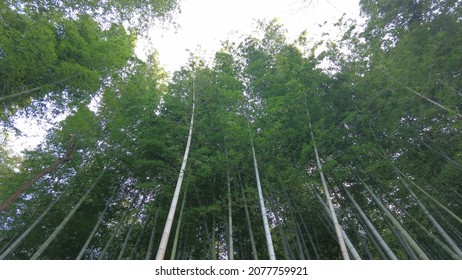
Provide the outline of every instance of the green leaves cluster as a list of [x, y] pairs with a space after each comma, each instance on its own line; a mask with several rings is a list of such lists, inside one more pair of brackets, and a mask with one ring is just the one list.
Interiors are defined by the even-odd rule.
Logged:
[[[97, 221], [101, 220], [97, 233], [85, 250], [84, 258], [97, 260], [105, 250], [105, 258], [113, 259], [129, 247], [123, 258], [149, 259], [157, 247], [170, 204], [189, 129], [193, 92], [196, 97], [196, 115], [192, 143], [184, 183], [188, 192], [176, 255], [179, 259], [211, 259], [228, 257], [229, 239], [234, 238], [234, 259], [267, 258], [267, 251], [256, 187], [250, 139], [254, 141], [276, 254], [278, 259], [341, 259], [329, 212], [325, 210], [318, 166], [315, 159], [311, 131], [315, 136], [317, 148], [339, 221], [354, 250], [364, 259], [390, 258], [389, 249], [400, 259], [418, 258], [423, 252], [432, 259], [458, 258], [461, 245], [461, 165], [460, 63], [461, 55], [460, 37], [447, 35], [460, 33], [460, 6], [453, 1], [406, 1], [402, 4], [388, 1], [361, 1], [363, 13], [369, 17], [364, 30], [358, 30], [354, 22], [342, 20], [337, 25], [346, 30], [339, 42], [331, 42], [319, 56], [315, 55], [323, 43], [309, 45], [303, 34], [298, 42], [288, 43], [284, 29], [277, 21], [261, 22], [255, 33], [236, 43], [225, 43], [210, 66], [194, 57], [168, 82], [153, 53], [146, 63], [133, 57], [132, 39], [118, 24], [104, 30], [90, 17], [35, 20], [33, 16], [10, 12], [1, 18], [6, 23], [1, 31], [0, 62], [13, 71], [1, 73], [12, 82], [4, 84], [3, 97], [24, 86], [41, 89], [4, 104], [5, 111], [25, 107], [43, 97], [55, 102], [87, 104], [90, 96], [98, 100], [98, 108], [91, 110], [84, 106], [75, 106], [66, 119], [51, 132], [42, 146], [28, 153], [17, 173], [12, 167], [14, 159], [0, 160], [0, 169], [21, 182], [64, 155], [71, 143], [75, 149], [72, 160], [42, 178], [10, 209], [2, 214], [1, 221], [6, 236], [0, 241], [4, 248], [62, 192], [69, 191], [24, 242], [8, 258], [29, 258], [94, 181], [97, 188], [52, 246], [63, 246], [66, 250], [45, 250], [44, 258], [62, 259], [75, 257]], [[22, 49], [39, 68], [31, 67], [21, 54], [14, 59], [12, 48]], [[45, 44], [27, 44], [27, 40], [16, 36], [20, 32]], [[232, 207], [232, 237], [228, 228], [229, 199]], [[58, 84], [49, 77], [69, 78]], [[334, 67], [326, 70], [321, 67], [329, 60]], [[346, 190], [361, 208], [362, 216]], [[128, 1], [129, 7], [138, 7], [135, 2]], [[79, 135], [75, 142], [69, 143], [73, 135]], [[364, 215], [372, 222], [373, 228], [364, 220]], [[431, 213], [441, 229], [429, 217]]]

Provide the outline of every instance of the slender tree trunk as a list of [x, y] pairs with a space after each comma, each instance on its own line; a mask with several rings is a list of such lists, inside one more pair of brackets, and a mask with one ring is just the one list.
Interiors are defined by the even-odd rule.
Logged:
[[[375, 238], [369, 238], [370, 241], [376, 250], [382, 260], [388, 259], [388, 258], [383, 249], [376, 240]], [[365, 227], [366, 235], [368, 236], [372, 236], [372, 234], [368, 227]]]
[[[455, 214], [441, 203], [423, 189], [419, 186], [405, 174], [395, 166], [391, 160], [386, 156], [385, 152], [382, 147], [383, 154], [379, 151], [376, 148], [376, 152], [383, 158], [392, 166], [394, 170], [404, 178], [408, 179], [409, 182], [428, 197], [437, 205], [444, 210], [452, 217], [461, 224], [462, 224], [462, 219]], [[371, 131], [374, 133], [372, 129], [371, 127]], [[375, 133], [374, 136], [375, 138]]]
[[40, 223], [43, 219], [53, 207], [64, 195], [69, 189], [68, 187], [67, 189], [60, 194], [56, 199], [52, 201], [48, 207], [45, 210], [28, 228], [0, 255], [0, 260], [2, 260], [15, 250], [15, 249], [24, 239], [36, 226], [39, 222]]
[[174, 242], [172, 247], [172, 251], [171, 255], [170, 260], [175, 260], [176, 256], [177, 249], [178, 245], [179, 237], [182, 224], [182, 220], [184, 211], [184, 209], [186, 202], [187, 192], [187, 188], [184, 193], [182, 202], [178, 219], [178, 221], [174, 238]]
[[319, 156], [315, 139], [311, 123], [310, 116], [307, 109], [307, 113], [311, 138], [313, 144], [318, 168], [327, 202], [330, 212], [339, 244], [341, 251], [344, 260], [349, 260], [350, 258], [348, 254], [348, 251], [345, 244], [345, 238], [343, 234], [342, 235], [342, 230], [340, 225], [333, 205], [331, 196], [322, 170], [322, 166], [320, 162]]
[[154, 220], [153, 227], [151, 232], [150, 241], [148, 247], [148, 249], [146, 255], [146, 260], [150, 260], [152, 254], [152, 250], [154, 242], [155, 232], [158, 218], [159, 212], [159, 208], [158, 208], [155, 215]]
[[439, 103], [428, 98], [422, 94], [409, 87], [404, 85], [394, 77], [387, 73], [383, 68], [379, 67], [377, 68], [380, 70], [386, 75], [396, 82], [404, 86], [404, 88], [408, 89], [410, 91], [421, 98], [444, 110], [448, 111], [450, 113], [455, 113], [457, 116], [462, 117], [462, 115], [457, 113], [450, 109], [440, 104]]
[[[12, 94], [6, 96], [2, 96], [0, 97], [0, 101], [18, 97], [24, 95], [37, 91], [45, 87], [44, 86], [40, 86]], [[77, 74], [68, 78], [60, 80], [56, 82], [50, 83], [52, 84], [46, 84], [48, 85], [46, 86], [51, 85], [62, 83], [68, 80], [77, 76]]]
[[403, 209], [403, 212], [407, 215], [405, 216], [410, 217], [414, 224], [416, 224], [422, 233], [426, 233], [424, 234], [431, 239], [438, 247], [449, 255], [452, 259], [457, 260], [461, 260], [462, 258], [453, 250], [440, 240], [433, 234], [423, 225], [412, 216], [407, 210]]
[[454, 251], [461, 257], [462, 256], [462, 252], [452, 239], [436, 220], [417, 196], [412, 190], [405, 180], [400, 176], [399, 177], [405, 187], [417, 203], [420, 208], [423, 212], [425, 216], [429, 219], [432, 224], [452, 249]]
[[150, 219], [149, 215], [148, 217], [144, 219], [143, 225], [134, 246], [131, 251], [130, 255], [128, 259], [131, 260], [135, 259], [135, 256], [145, 232], [147, 226], [149, 222], [149, 217]]
[[415, 241], [399, 222], [382, 202], [362, 179], [358, 178], [361, 183], [368, 192], [374, 201], [381, 211], [389, 220], [402, 236], [406, 240], [410, 246], [415, 252], [420, 259], [428, 260], [429, 258], [423, 250]]
[[[345, 246], [349, 251], [354, 259], [357, 260], [361, 260], [361, 258], [359, 254], [349, 238], [342, 228], [340, 228], [341, 233], [344, 239]], [[333, 224], [332, 214], [331, 216], [330, 214], [331, 212], [325, 201], [322, 198], [316, 190], [315, 189], [315, 194], [322, 205], [329, 220]], [[337, 237], [338, 235], [334, 236]]]
[[30, 260], [34, 260], [38, 259], [45, 250], [51, 243], [61, 231], [77, 211], [85, 200], [86, 200], [92, 191], [96, 186], [98, 182], [104, 174], [106, 170], [107, 169], [103, 169], [103, 170], [92, 185], [68, 214], [55, 230], [49, 237], [40, 247], [35, 253]]
[[193, 93], [192, 112], [190, 125], [187, 143], [179, 175], [174, 194], [164, 229], [161, 239], [158, 251], [156, 256], [156, 260], [163, 260], [164, 258], [170, 235], [170, 233], [173, 222], [181, 188], [189, 153], [191, 142], [193, 130], [195, 110], [195, 99], [194, 78], [193, 80]]
[[252, 250], [254, 260], [258, 260], [258, 256], [255, 243], [254, 236], [251, 223], [249, 211], [247, 201], [244, 190], [240, 174], [240, 172], [238, 172], [239, 179], [239, 183], [243, 199], [244, 203], [244, 208], [246, 216], [247, 226], [249, 233]]
[[292, 218], [292, 223], [293, 231], [295, 235], [297, 247], [299, 252], [299, 259], [304, 260], [306, 259], [304, 253], [304, 248], [302, 244], [302, 240], [300, 234], [299, 228], [295, 221], [293, 217]]
[[211, 238], [210, 237], [211, 245], [210, 243], [211, 249], [211, 254], [212, 260], [217, 260], [217, 255], [216, 242], [215, 225], [216, 227], [215, 215], [213, 215], [212, 221]]
[[460, 170], [462, 170], [462, 164], [461, 164], [458, 162], [449, 157], [447, 154], [442, 151], [431, 146], [424, 141], [419, 141], [423, 144], [428, 148], [445, 159], [454, 166], [458, 168]]
[[133, 232], [134, 225], [136, 222], [137, 221], [142, 209], [144, 201], [146, 197], [147, 196], [143, 196], [143, 197], [138, 207], [140, 207], [139, 208], [136, 214], [129, 227], [129, 229], [126, 235], [126, 237], [123, 244], [117, 259], [120, 260], [122, 259], [124, 254], [129, 240], [131, 236], [132, 230]]
[[302, 218], [300, 212], [299, 214], [299, 218], [302, 222], [303, 227], [305, 231], [308, 236], [308, 237], [310, 244], [312, 247], [315, 254], [316, 259], [319, 260], [320, 260], [320, 257], [317, 246], [316, 246], [310, 233], [306, 225], [306, 224]]
[[284, 232], [281, 224], [278, 217], [276, 217], [277, 221], [277, 228], [280, 236], [283, 243], [283, 247], [285, 259], [288, 260], [294, 259], [293, 256], [292, 252], [291, 252], [289, 243], [288, 242]]
[[276, 258], [273, 244], [270, 230], [267, 216], [265, 204], [263, 196], [258, 167], [254, 145], [252, 138], [250, 139], [251, 143], [254, 166], [256, 179], [258, 192], [261, 211], [265, 233], [266, 240], [269, 254], [269, 259], [272, 260], [276, 260]]
[[371, 222], [370, 221], [366, 214], [363, 212], [361, 208], [347, 189], [348, 188], [343, 188], [347, 196], [359, 215], [373, 235], [373, 237], [379, 244], [389, 259], [393, 260], [397, 260], [396, 256], [383, 239], [382, 237]]
[[80, 260], [85, 252], [91, 241], [99, 228], [109, 208], [112, 203], [112, 198], [111, 201], [107, 203], [107, 204], [105, 208], [101, 214], [91, 233], [90, 234], [81, 250], [76, 258], [76, 260]]
[[59, 167], [66, 162], [71, 160], [74, 150], [73, 145], [78, 135], [73, 135], [70, 141], [71, 144], [68, 147], [64, 156], [60, 158], [49, 166], [43, 169], [29, 180], [22, 185], [9, 197], [0, 205], [0, 213], [12, 205], [20, 196], [23, 193], [29, 188], [35, 184], [35, 183], [46, 175], [54, 171]]
[[105, 258], [108, 250], [109, 250], [110, 246], [117, 235], [125, 220], [129, 213], [132, 209], [137, 196], [133, 199], [133, 200], [129, 207], [126, 210], [124, 214], [120, 220], [117, 226], [112, 233], [109, 239], [100, 255], [98, 256], [98, 260], [101, 260]]
[[233, 261], [234, 257], [233, 236], [232, 212], [232, 208], [231, 189], [230, 179], [229, 168], [227, 171], [227, 176], [228, 202], [228, 236], [229, 240], [228, 242], [229, 246], [228, 251], [228, 259]]

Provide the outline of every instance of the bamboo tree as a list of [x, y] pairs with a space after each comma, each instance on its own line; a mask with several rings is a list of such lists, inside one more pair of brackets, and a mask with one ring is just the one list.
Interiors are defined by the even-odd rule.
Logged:
[[178, 217], [178, 221], [175, 233], [173, 246], [172, 247], [172, 251], [171, 255], [170, 260], [175, 260], [176, 258], [177, 249], [178, 245], [179, 237], [182, 224], [183, 217], [187, 194], [187, 189], [185, 189], [179, 215]]
[[345, 238], [343, 234], [342, 235], [342, 230], [337, 218], [337, 216], [333, 205], [331, 196], [324, 175], [320, 161], [316, 143], [312, 127], [309, 112], [307, 109], [308, 122], [310, 131], [311, 138], [313, 145], [315, 153], [316, 161], [321, 180], [328, 205], [334, 226], [337, 237], [340, 247], [342, 255], [345, 261], [350, 259], [348, 252], [345, 243]]
[[231, 190], [231, 186], [230, 179], [229, 168], [228, 166], [227, 175], [227, 184], [228, 196], [227, 194], [228, 200], [228, 234], [229, 242], [228, 240], [229, 245], [228, 252], [228, 259], [233, 261], [234, 257], [233, 238], [233, 234], [232, 213], [232, 209]]
[[[216, 237], [215, 229], [216, 225], [216, 220], [215, 215], [213, 215], [212, 220], [212, 226], [210, 242], [210, 249], [212, 260], [217, 260]], [[204, 221], [205, 225], [207, 224]]]
[[[361, 260], [361, 258], [359, 254], [351, 241], [348, 236], [341, 227], [340, 229], [341, 233], [344, 238], [345, 246], [349, 251], [355, 260]], [[332, 224], [333, 226], [333, 221], [331, 213], [331, 211], [324, 200], [322, 198], [316, 190], [314, 190], [314, 192], [316, 196], [325, 210], [324, 213]], [[334, 235], [335, 239], [338, 235]]]
[[254, 260], [258, 260], [258, 256], [255, 243], [254, 236], [251, 223], [249, 211], [247, 201], [244, 190], [240, 173], [239, 171], [238, 174], [239, 183], [244, 204], [244, 209], [246, 217], [247, 227], [249, 234], [252, 250]]
[[411, 218], [412, 222], [417, 225], [421, 232], [425, 233], [425, 235], [431, 239], [436, 245], [449, 255], [452, 259], [457, 260], [462, 260], [461, 256], [449, 247], [443, 242], [440, 240], [433, 234], [423, 225], [408, 212], [408, 211], [404, 209], [402, 210], [406, 215], [406, 216]]
[[50, 204], [40, 216], [36, 219], [34, 221], [13, 243], [0, 255], [0, 260], [2, 260], [15, 250], [18, 245], [23, 241], [25, 237], [27, 237], [30, 232], [35, 228], [37, 224], [41, 222], [43, 219], [53, 207], [56, 203], [60, 201], [61, 199], [69, 189], [70, 188], [66, 188], [55, 200], [53, 200]]
[[129, 214], [132, 209], [136, 199], [137, 199], [137, 194], [136, 194], [132, 201], [125, 211], [118, 224], [111, 234], [111, 235], [108, 241], [102, 251], [98, 257], [98, 260], [101, 260], [105, 258], [110, 247], [114, 239], [117, 235], [123, 224], [124, 224], [125, 220]]
[[[400, 177], [403, 183], [404, 182], [405, 182], [402, 178], [403, 177], [408, 179], [410, 183], [427, 196], [441, 208], [452, 217], [460, 223], [462, 224], [462, 219], [460, 218], [440, 202], [414, 182], [414, 181], [409, 179], [409, 177], [405, 174], [385, 155], [385, 150], [381, 147], [380, 147], [383, 153], [379, 152], [376, 148], [375, 150], [381, 157], [385, 159]], [[372, 133], [374, 133], [374, 132], [371, 128]], [[408, 188], [409, 191], [412, 188]], [[374, 135], [376, 138], [375, 134]]]
[[104, 168], [100, 174], [90, 187], [81, 198], [55, 230], [34, 254], [31, 258], [31, 260], [35, 260], [39, 258], [41, 255], [61, 231], [77, 211], [85, 200], [87, 199], [90, 194], [96, 186], [99, 181], [104, 174], [106, 170], [106, 168]]
[[372, 190], [361, 178], [357, 177], [357, 178], [367, 191], [381, 211], [387, 218], [397, 230], [399, 233], [405, 240], [409, 245], [415, 252], [420, 259], [428, 260], [429, 259], [427, 255], [419, 245], [415, 241], [399, 222], [382, 202], [375, 194]]
[[405, 187], [414, 199], [424, 214], [430, 221], [435, 228], [436, 228], [438, 232], [444, 239], [452, 249], [453, 250], [461, 257], [462, 257], [462, 252], [460, 248], [456, 245], [454, 241], [441, 226], [436, 220], [426, 207], [412, 190], [405, 180], [400, 176], [399, 177], [399, 178]]
[[129, 227], [129, 229], [126, 235], [126, 237], [123, 243], [122, 247], [120, 251], [117, 259], [120, 260], [121, 260], [125, 252], [129, 239], [131, 236], [135, 222], [137, 221], [140, 214], [142, 210], [144, 201], [147, 198], [144, 195], [141, 201], [138, 206], [139, 208]]
[[423, 144], [428, 148], [445, 159], [454, 166], [460, 170], [462, 170], [462, 164], [461, 164], [458, 162], [449, 157], [447, 154], [440, 150], [431, 146], [424, 141], [422, 140], [423, 141], [419, 141]]
[[302, 217], [299, 211], [298, 216], [299, 214], [299, 219], [301, 220], [303, 227], [305, 231], [308, 236], [309, 241], [311, 246], [312, 247], [315, 254], [316, 259], [320, 260], [320, 256], [318, 250], [318, 249], [313, 240], [312, 236], [308, 230], [308, 229], [305, 222]]
[[275, 216], [277, 224], [276, 226], [278, 230], [280, 236], [283, 243], [283, 245], [284, 255], [286, 260], [295, 259], [292, 252], [289, 244], [283, 229], [282, 228], [282, 224], [278, 215], [276, 213]]
[[77, 74], [75, 74], [70, 77], [48, 84], [43, 85], [19, 92], [14, 93], [9, 95], [0, 96], [0, 101], [3, 101], [8, 99], [17, 98], [23, 95], [25, 95], [53, 85], [57, 84], [61, 84], [67, 81], [76, 77], [77, 77]]
[[156, 213], [154, 219], [153, 226], [151, 232], [150, 239], [147, 252], [146, 255], [146, 260], [148, 260], [151, 258], [153, 245], [154, 243], [155, 232], [158, 218], [159, 214], [160, 208], [157, 208]]
[[262, 188], [261, 186], [259, 173], [257, 160], [256, 157], [255, 149], [252, 137], [250, 139], [252, 151], [254, 167], [257, 186], [259, 198], [261, 213], [263, 221], [264, 228], [267, 246], [270, 260], [276, 260], [271, 234], [269, 227], [268, 221], [265, 204], [263, 196]]
[[194, 123], [195, 109], [195, 93], [194, 76], [193, 78], [192, 101], [192, 109], [191, 120], [189, 130], [188, 138], [183, 159], [179, 175], [174, 194], [168, 214], [166, 223], [163, 232], [158, 250], [156, 257], [156, 260], [164, 260], [165, 252], [167, 247], [171, 229], [172, 226], [178, 200], [182, 185], [182, 183], [185, 171], [189, 153], [192, 137]]
[[350, 201], [356, 210], [356, 211], [364, 222], [369, 230], [372, 234], [374, 239], [378, 242], [380, 246], [389, 259], [396, 260], [398, 260], [396, 256], [383, 239], [382, 237], [371, 222], [359, 205], [355, 200], [348, 190], [344, 187], [343, 189], [350, 200]]
[[148, 217], [144, 219], [143, 225], [136, 241], [135, 244], [132, 249], [130, 255], [128, 259], [133, 260], [135, 257], [135, 255], [141, 243], [142, 238], [149, 222], [149, 215]]
[[[416, 95], [423, 99], [440, 108], [450, 113], [454, 113], [454, 111], [442, 105], [435, 101], [430, 99], [422, 94], [413, 89], [408, 86], [405, 86], [404, 84], [404, 88], [405, 88]], [[402, 83], [385, 71], [383, 68], [379, 67], [378, 68], [379, 70], [383, 72], [386, 76], [390, 77], [393, 81], [397, 82], [397, 83], [402, 85]], [[462, 115], [456, 112], [455, 113], [458, 117], [462, 117]]]
[[80, 260], [85, 252], [85, 251], [89, 245], [100, 226], [109, 208], [113, 201], [111, 198], [111, 201], [108, 202], [105, 208], [101, 214], [100, 215], [97, 222], [91, 232], [81, 250], [76, 258], [76, 260]]
[[392, 166], [395, 171], [395, 172], [399, 174], [401, 179], [403, 177], [408, 179], [410, 183], [432, 200], [437, 205], [444, 210], [452, 217], [460, 223], [462, 224], [462, 219], [455, 214], [441, 203], [419, 186], [412, 180], [409, 179], [407, 175], [406, 175], [392, 163], [390, 159], [383, 154], [376, 150], [376, 152], [380, 155]]

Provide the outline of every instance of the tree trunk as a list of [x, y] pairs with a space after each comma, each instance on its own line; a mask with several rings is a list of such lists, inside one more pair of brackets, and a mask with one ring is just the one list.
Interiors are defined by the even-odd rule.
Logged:
[[[212, 220], [211, 239], [210, 237], [211, 254], [212, 260], [217, 260], [217, 253], [216, 242], [215, 225], [216, 227], [215, 215], [213, 215]], [[205, 225], [207, 225], [205, 222], [204, 220]]]
[[319, 156], [315, 139], [311, 123], [310, 116], [307, 109], [307, 113], [311, 138], [313, 144], [318, 168], [327, 202], [330, 212], [341, 251], [344, 260], [349, 260], [350, 258], [348, 254], [348, 251], [345, 244], [345, 238], [343, 234], [342, 235], [342, 230], [337, 218], [337, 216], [333, 205], [331, 196], [322, 170], [322, 166], [320, 162]]
[[157, 209], [154, 219], [153, 227], [151, 232], [150, 241], [148, 247], [148, 249], [146, 255], [146, 260], [150, 260], [152, 254], [152, 250], [154, 242], [155, 233], [158, 217], [159, 213], [159, 209]]
[[[33, 88], [19, 92], [14, 93], [6, 96], [2, 96], [0, 97], [0, 101], [17, 97], [40, 90], [41, 89], [45, 87], [43, 86], [39, 86], [34, 88]], [[68, 80], [77, 76], [79, 74], [76, 74], [72, 76], [65, 79], [60, 80], [46, 85], [47, 86], [62, 83]]]
[[181, 230], [183, 214], [184, 213], [184, 209], [186, 202], [187, 192], [187, 188], [184, 193], [182, 203], [179, 214], [178, 221], [174, 238], [174, 242], [172, 247], [172, 251], [171, 255], [170, 260], [175, 260], [176, 256], [177, 249], [178, 245], [180, 230]]
[[138, 207], [139, 207], [134, 219], [133, 219], [131, 223], [122, 247], [119, 254], [117, 259], [120, 260], [122, 259], [124, 254], [133, 229], [134, 225], [136, 222], [137, 221], [142, 209], [144, 201], [146, 197], [147, 196], [143, 196], [143, 197]]
[[131, 251], [130, 255], [128, 259], [131, 260], [135, 259], [135, 256], [141, 242], [142, 237], [143, 237], [147, 226], [149, 222], [149, 218], [150, 218], [149, 216], [144, 219], [143, 225], [134, 246]]
[[320, 257], [317, 246], [316, 246], [310, 233], [306, 225], [306, 224], [301, 216], [300, 212], [299, 214], [299, 218], [302, 222], [303, 227], [305, 231], [308, 236], [308, 237], [310, 244], [312, 247], [315, 254], [316, 259], [319, 260], [320, 258]]
[[22, 185], [9, 197], [0, 205], [0, 213], [12, 205], [18, 198], [18, 197], [39, 180], [46, 175], [54, 171], [63, 164], [68, 161], [71, 160], [74, 149], [73, 145], [78, 135], [73, 135], [69, 141], [70, 145], [66, 149], [65, 155], [46, 168], [43, 169], [29, 180]]
[[247, 225], [249, 233], [252, 250], [254, 260], [258, 260], [258, 256], [255, 243], [254, 236], [251, 223], [250, 216], [248, 208], [247, 201], [241, 179], [240, 172], [238, 172], [239, 179], [239, 183], [243, 199], [244, 203], [244, 208], [246, 216]]
[[420, 259], [428, 260], [428, 257], [422, 249], [409, 234], [399, 222], [388, 209], [375, 194], [370, 188], [362, 179], [358, 178], [361, 183], [368, 192], [376, 204], [382, 212], [393, 225], [401, 235], [408, 243]]
[[269, 254], [269, 259], [272, 260], [276, 260], [276, 258], [273, 244], [270, 230], [267, 216], [265, 204], [263, 196], [258, 167], [255, 150], [254, 145], [252, 138], [249, 140], [251, 141], [251, 145], [253, 157], [254, 166], [257, 185], [258, 192], [261, 211], [265, 233], [266, 240]]
[[80, 260], [82, 257], [85, 251], [86, 250], [97, 231], [103, 220], [109, 208], [112, 203], [112, 198], [110, 202], [108, 202], [108, 203], [102, 213], [101, 213], [99, 218], [92, 231], [86, 241], [84, 245], [76, 258], [76, 260]]
[[397, 260], [396, 256], [383, 239], [369, 219], [355, 200], [348, 190], [344, 186], [344, 190], [351, 203], [352, 203], [357, 212], [368, 228], [373, 235], [372, 237], [378, 242], [380, 246], [388, 257], [389, 259], [393, 260]]
[[227, 176], [228, 204], [228, 241], [229, 246], [228, 251], [228, 259], [233, 261], [234, 257], [233, 238], [233, 234], [232, 213], [232, 207], [231, 192], [231, 188], [230, 179], [229, 168], [227, 171]]
[[60, 194], [46, 209], [22, 234], [0, 255], [0, 260], [2, 260], [12, 252], [24, 239], [35, 227], [38, 223], [42, 221], [43, 219], [57, 202], [62, 198], [69, 188], [68, 188]]
[[101, 260], [105, 258], [108, 250], [114, 239], [117, 235], [125, 220], [133, 206], [134, 203], [137, 197], [137, 195], [133, 200], [129, 207], [126, 210], [124, 214], [120, 220], [117, 226], [112, 233], [109, 239], [100, 255], [98, 256], [98, 260]]
[[457, 260], [461, 260], [462, 258], [453, 250], [440, 240], [433, 234], [423, 225], [412, 216], [407, 210], [403, 209], [402, 210], [406, 215], [406, 216], [410, 217], [413, 222], [420, 228], [421, 232], [425, 233], [426, 236], [433, 240], [434, 243], [451, 257], [452, 259]]
[[193, 93], [192, 112], [187, 143], [179, 175], [174, 194], [171, 204], [167, 219], [161, 239], [160, 243], [156, 257], [156, 260], [163, 260], [164, 258], [173, 222], [181, 188], [187, 162], [190, 148], [193, 130], [195, 110], [195, 99], [194, 78], [193, 80]]
[[96, 186], [98, 182], [104, 174], [106, 170], [107, 169], [103, 169], [103, 170], [92, 185], [73, 208], [65, 218], [58, 226], [55, 230], [49, 237], [40, 247], [35, 253], [32, 257], [31, 260], [35, 260], [39, 258], [40, 256], [56, 237], [61, 231], [77, 211], [85, 200], [86, 200], [92, 191]]
[[420, 200], [407, 183], [400, 175], [399, 178], [402, 182], [405, 187], [417, 203], [418, 205], [425, 215], [430, 221], [437, 230], [441, 236], [445, 239], [448, 244], [452, 249], [454, 251], [461, 257], [462, 256], [462, 252], [452, 239], [441, 226]]
[[[355, 260], [361, 260], [361, 258], [356, 249], [352, 243], [347, 235], [341, 227], [340, 229], [341, 233], [344, 239], [345, 246], [346, 246]], [[330, 221], [333, 223], [332, 215], [330, 215], [331, 211], [317, 191], [314, 191], [318, 199], [324, 208], [326, 214]], [[338, 236], [337, 234], [336, 237]]]

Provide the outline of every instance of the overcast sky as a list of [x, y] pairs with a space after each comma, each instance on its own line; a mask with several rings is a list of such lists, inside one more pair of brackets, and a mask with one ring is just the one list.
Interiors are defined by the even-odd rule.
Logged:
[[[186, 63], [189, 54], [188, 49], [194, 52], [200, 47], [207, 55], [213, 55], [220, 47], [220, 42], [233, 38], [234, 34], [250, 34], [255, 26], [255, 19], [265, 19], [270, 20], [276, 18], [288, 31], [289, 39], [295, 39], [302, 31], [307, 30], [309, 37], [318, 38], [324, 33], [333, 32], [317, 25], [326, 22], [335, 23], [345, 12], [347, 17], [359, 18], [359, 0], [232, 0], [180, 0], [181, 13], [174, 18], [179, 27], [176, 31], [173, 27], [169, 29], [153, 28], [150, 32], [151, 44], [159, 53], [159, 60], [166, 69], [170, 73]], [[140, 41], [137, 50], [137, 54], [142, 57], [146, 47], [146, 41]]]

